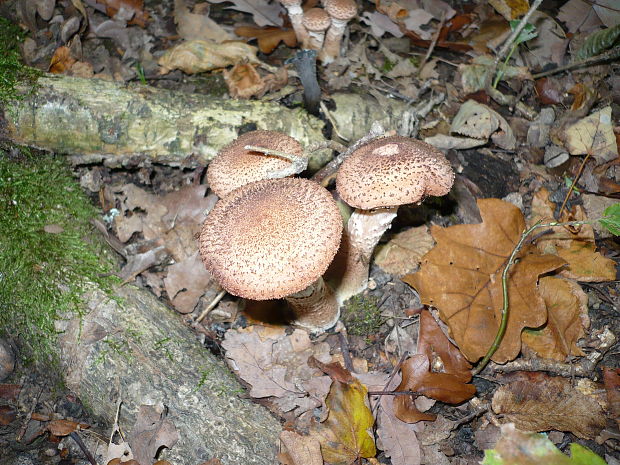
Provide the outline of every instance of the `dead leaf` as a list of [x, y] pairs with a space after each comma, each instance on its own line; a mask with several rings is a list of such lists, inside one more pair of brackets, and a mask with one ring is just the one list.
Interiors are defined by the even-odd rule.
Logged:
[[242, 63], [233, 65], [232, 70], [224, 70], [223, 73], [224, 80], [228, 88], [230, 96], [234, 98], [248, 99], [251, 97], [260, 95], [264, 92], [265, 84], [262, 78], [256, 70], [253, 64]]
[[159, 58], [158, 62], [161, 67], [160, 74], [166, 74], [175, 69], [179, 69], [188, 74], [194, 74], [206, 71], [223, 68], [242, 62], [258, 63], [259, 61], [256, 56], [257, 51], [256, 47], [251, 46], [243, 42], [227, 42], [220, 44], [213, 41], [195, 40], [180, 43], [169, 49]]
[[167, 294], [176, 310], [180, 313], [184, 314], [191, 313], [195, 308], [198, 302], [202, 296], [208, 293], [215, 295], [221, 288], [214, 279], [212, 275], [206, 269], [200, 258], [198, 250], [193, 255], [180, 262], [177, 262], [167, 268], [167, 275], [164, 281]]
[[0, 398], [8, 400], [16, 400], [21, 390], [21, 385], [15, 384], [0, 384]]
[[460, 107], [459, 111], [452, 121], [450, 131], [470, 137], [481, 139], [486, 139], [490, 138], [499, 146], [504, 149], [511, 150], [516, 147], [516, 139], [511, 128], [503, 117], [487, 106], [479, 103], [474, 100], [469, 100]]
[[14, 407], [6, 405], [2, 405], [0, 408], [0, 425], [6, 426], [12, 423], [16, 419], [17, 415], [17, 411]]
[[[494, 60], [490, 55], [481, 55], [474, 58], [470, 64], [460, 64], [458, 67], [461, 77], [461, 83], [464, 94], [471, 94], [476, 92], [485, 88], [486, 78], [492, 67]], [[508, 80], [514, 78], [520, 80], [532, 79], [531, 73], [527, 67], [511, 66], [506, 66], [504, 69], [503, 79]]]
[[258, 40], [258, 47], [261, 52], [265, 54], [269, 54], [273, 52], [281, 42], [284, 42], [288, 47], [293, 48], [297, 45], [297, 39], [293, 29], [284, 29], [271, 26], [260, 28], [249, 26], [240, 26], [235, 29], [235, 33], [239, 36], [251, 39], [254, 38]]
[[471, 366], [456, 346], [449, 341], [431, 314], [429, 310], [423, 310], [420, 314], [420, 324], [417, 351], [417, 353], [426, 355], [434, 372], [440, 372], [452, 375], [466, 384], [471, 380]]
[[582, 356], [586, 354], [575, 344], [581, 338], [585, 337], [585, 329], [589, 328], [588, 305], [588, 297], [578, 284], [571, 280], [548, 276], [540, 279], [539, 286], [539, 291], [545, 302], [548, 314], [547, 323], [540, 329], [526, 329], [522, 334], [522, 342], [535, 351], [540, 357], [562, 361], [566, 360], [568, 356]]
[[590, 32], [602, 26], [602, 23], [593, 10], [593, 5], [585, 0], [570, 0], [559, 8], [557, 19], [565, 23], [569, 33], [574, 33], [578, 31], [583, 32]]
[[[429, 358], [423, 354], [417, 354], [408, 358], [402, 365], [402, 381], [395, 391], [413, 391], [430, 398], [453, 404], [460, 403], [474, 396], [477, 389], [471, 384], [466, 384], [462, 377], [452, 374], [431, 372]], [[395, 397], [393, 402], [395, 414], [400, 420], [412, 423], [422, 420], [435, 420], [435, 415], [421, 414], [414, 404], [414, 396], [399, 395]]]
[[148, 13], [144, 10], [144, 4], [143, 0], [86, 0], [86, 3], [109, 16], [109, 17], [126, 21], [130, 25], [137, 25], [145, 29], [149, 17]]
[[164, 447], [169, 448], [173, 447], [179, 439], [179, 435], [175, 426], [167, 417], [166, 409], [160, 406], [140, 405], [137, 417], [128, 440], [134, 455], [134, 459], [138, 462], [144, 464], [152, 463], [159, 450]]
[[317, 439], [309, 436], [303, 436], [295, 432], [285, 430], [280, 433], [280, 440], [284, 446], [284, 450], [279, 455], [280, 462], [289, 465], [323, 465], [323, 459], [321, 453], [320, 444]]
[[620, 426], [620, 368], [603, 367], [603, 380], [606, 393], [607, 396], [608, 408], [611, 417], [615, 419], [616, 423]]
[[613, 131], [612, 110], [610, 105], [580, 120], [576, 123], [564, 129], [560, 136], [564, 142], [569, 152], [573, 155], [583, 155], [589, 153], [596, 159], [599, 164], [610, 161], [618, 157], [618, 148], [615, 135]]
[[201, 9], [198, 7], [202, 5], [195, 5], [193, 14], [188, 8], [184, 0], [175, 0], [174, 16], [178, 34], [187, 41], [196, 40], [214, 41], [218, 43], [229, 40], [233, 40], [235, 36], [228, 32], [216, 22], [209, 18], [208, 13], [208, 9], [204, 12], [197, 12]]
[[[501, 275], [509, 257], [525, 228], [525, 222], [521, 211], [512, 204], [496, 199], [479, 199], [478, 204], [483, 223], [471, 225], [457, 225], [446, 228], [434, 226], [430, 230], [437, 244], [423, 259], [420, 272], [401, 278], [419, 292], [423, 303], [437, 307], [442, 320], [448, 324], [452, 336], [463, 354], [471, 361], [476, 361], [483, 356], [491, 345], [499, 325], [503, 303], [501, 284]], [[546, 322], [546, 311], [543, 300], [537, 292], [538, 276], [556, 269], [565, 263], [558, 256], [538, 254], [532, 246], [525, 246], [519, 255], [520, 261], [514, 265], [508, 278], [509, 314], [507, 329], [502, 342], [492, 359], [500, 364], [513, 359], [519, 354], [521, 346], [520, 334], [524, 327], [539, 327]]]
[[489, 4], [508, 21], [519, 18], [526, 13], [529, 9], [529, 5], [527, 0], [489, 0]]
[[497, 414], [502, 414], [507, 422], [514, 422], [519, 429], [538, 432], [552, 430], [569, 431], [581, 438], [594, 438], [605, 426], [606, 420], [602, 409], [597, 401], [591, 397], [583, 394], [572, 386], [572, 380], [560, 377], [553, 377], [541, 372], [532, 373], [522, 372], [516, 375], [517, 380], [498, 388], [493, 397], [492, 404], [493, 411]]
[[325, 402], [329, 410], [328, 418], [314, 430], [313, 434], [320, 442], [324, 461], [333, 465], [349, 465], [360, 458], [370, 458], [376, 456], [376, 450], [373, 437], [369, 432], [374, 423], [374, 418], [368, 406], [367, 389], [359, 380], [355, 379], [350, 383], [342, 383], [338, 381], [334, 381]]
[[252, 15], [255, 23], [260, 27], [269, 25], [274, 26], [281, 26], [283, 21], [282, 22], [281, 13], [285, 11], [279, 2], [266, 0], [210, 0], [210, 3], [220, 3], [230, 1], [234, 4], [228, 8], [248, 13]]
[[[536, 246], [540, 252], [548, 254], [555, 254], [567, 261], [567, 266], [560, 271], [561, 276], [581, 281], [592, 282], [614, 280], [616, 275], [615, 262], [602, 256], [596, 249], [593, 225], [585, 224], [574, 230], [560, 226], [558, 227], [550, 228], [551, 232], [538, 238], [536, 242]], [[554, 203], [549, 200], [549, 193], [545, 188], [541, 188], [532, 198], [532, 212], [529, 224], [533, 224], [538, 221], [548, 222], [554, 221], [553, 214], [556, 207]], [[561, 218], [562, 221], [583, 221], [587, 219], [582, 206], [576, 206], [570, 216]]]
[[274, 403], [284, 412], [293, 412], [294, 417], [298, 417], [315, 408], [320, 407], [329, 389], [330, 379], [326, 376], [317, 376], [317, 370], [309, 366], [307, 362], [311, 355], [323, 362], [330, 362], [329, 347], [327, 343], [312, 344], [306, 331], [297, 329], [290, 335], [286, 335], [283, 328], [272, 329], [256, 325], [244, 330], [228, 330], [222, 346], [226, 351], [226, 360], [237, 375], [251, 386], [250, 396], [257, 398], [275, 397]]
[[52, 56], [48, 70], [50, 73], [57, 74], [62, 74], [68, 71], [73, 65], [77, 60], [71, 56], [70, 48], [66, 46], [59, 46], [55, 51], [53, 56]]
[[70, 420], [62, 419], [50, 421], [47, 425], [47, 430], [53, 435], [58, 437], [62, 437], [67, 436], [72, 433], [89, 427], [89, 425]]

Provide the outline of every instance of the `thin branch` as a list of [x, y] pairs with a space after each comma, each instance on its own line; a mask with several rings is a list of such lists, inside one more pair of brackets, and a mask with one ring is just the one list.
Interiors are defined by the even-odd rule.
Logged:
[[445, 23], [445, 18], [446, 10], [443, 10], [441, 15], [440, 22], [435, 33], [433, 37], [430, 45], [425, 56], [419, 65], [417, 75], [420, 75], [424, 66], [428, 61], [435, 48], [439, 38], [442, 29]]
[[272, 178], [276, 178], [285, 177], [300, 173], [307, 168], [308, 161], [308, 157], [300, 157], [296, 155], [268, 148], [250, 145], [245, 145], [244, 149], [251, 151], [259, 152], [268, 155], [283, 158], [291, 162], [291, 167], [283, 169], [277, 172], [272, 173]]
[[532, 77], [534, 80], [551, 75], [568, 70], [586, 65], [589, 65], [600, 62], [614, 59], [620, 57], [620, 46], [617, 46], [601, 54], [581, 60], [572, 63], [539, 73], [533, 75]]

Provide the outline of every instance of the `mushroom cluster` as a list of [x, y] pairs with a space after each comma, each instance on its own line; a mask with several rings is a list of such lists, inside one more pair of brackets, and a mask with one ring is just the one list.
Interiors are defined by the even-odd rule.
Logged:
[[332, 63], [340, 54], [340, 47], [347, 23], [357, 15], [357, 3], [353, 0], [324, 0], [323, 4], [324, 8], [312, 8], [304, 12], [301, 6], [303, 0], [280, 0], [281, 4], [286, 8], [298, 41], [303, 49], [316, 50], [318, 54], [318, 59], [325, 64]]
[[[440, 196], [449, 193], [455, 178], [452, 168], [442, 152], [423, 142], [400, 136], [379, 137], [363, 144], [352, 151], [339, 168], [336, 178], [336, 188], [341, 199], [355, 209], [344, 230], [341, 213], [331, 193], [317, 182], [292, 176], [300, 171], [291, 167], [297, 159], [306, 159], [301, 144], [289, 136], [273, 131], [252, 131], [241, 136], [221, 151], [209, 167], [207, 178], [211, 188], [222, 198], [207, 216], [200, 235], [200, 253], [204, 264], [225, 290], [234, 295], [255, 300], [286, 299], [294, 312], [294, 324], [314, 333], [321, 332], [335, 325], [339, 317], [341, 304], [350, 297], [365, 290], [368, 280], [369, 264], [373, 250], [395, 217], [398, 205], [421, 202], [428, 195]], [[333, 290], [322, 278], [337, 253], [344, 254], [346, 264]]]

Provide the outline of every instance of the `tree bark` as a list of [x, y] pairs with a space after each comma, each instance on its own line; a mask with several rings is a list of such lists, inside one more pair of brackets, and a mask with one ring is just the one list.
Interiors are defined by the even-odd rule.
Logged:
[[226, 465], [249, 464], [271, 465], [276, 462], [275, 456], [280, 424], [266, 409], [242, 398], [244, 390], [229, 369], [199, 343], [195, 334], [181, 322], [180, 318], [148, 291], [129, 285], [116, 288], [114, 296], [109, 296], [99, 289], [92, 289], [84, 298], [85, 316], [58, 321], [61, 362], [67, 386], [77, 394], [90, 411], [109, 425], [113, 425], [118, 401], [122, 400], [119, 422], [123, 433], [131, 433], [140, 405], [164, 405], [168, 412], [167, 419], [174, 424], [179, 434], [179, 440], [171, 449], [165, 450], [161, 457], [177, 465], [195, 465], [216, 457]]
[[[136, 165], [147, 161], [172, 165], [205, 164], [216, 155], [219, 150], [237, 137], [240, 129], [261, 129], [281, 131], [299, 140], [303, 146], [324, 140], [322, 133], [324, 123], [300, 109], [290, 109], [271, 102], [215, 98], [205, 95], [191, 94], [138, 85], [128, 85], [96, 79], [85, 79], [56, 75], [46, 75], [38, 80], [36, 90], [0, 114], [0, 135], [16, 143], [73, 156], [76, 163], [94, 163], [103, 161], [110, 166]], [[332, 151], [324, 150], [312, 155], [309, 166], [312, 171], [320, 168], [330, 157]]]

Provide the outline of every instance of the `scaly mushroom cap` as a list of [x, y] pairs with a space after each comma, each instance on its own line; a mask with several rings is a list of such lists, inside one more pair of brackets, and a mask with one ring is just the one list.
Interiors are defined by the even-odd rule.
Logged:
[[304, 153], [301, 144], [295, 139], [285, 134], [275, 131], [257, 130], [248, 132], [240, 136], [219, 152], [217, 156], [209, 164], [207, 175], [208, 184], [215, 194], [222, 198], [235, 189], [251, 182], [269, 178], [270, 174], [281, 171], [290, 166], [291, 162], [280, 157], [267, 155], [262, 153], [246, 150], [244, 146], [251, 145], [267, 148], [303, 157]]
[[399, 136], [392, 136], [373, 140], [353, 152], [343, 163], [338, 172], [336, 180], [338, 193], [345, 202], [353, 207], [368, 210], [381, 207], [389, 207], [418, 202], [428, 195], [440, 196], [449, 193], [454, 181], [454, 173], [449, 162], [441, 151], [422, 141]]
[[326, 0], [324, 6], [326, 11], [330, 17], [338, 20], [347, 21], [355, 17], [357, 13], [357, 3], [353, 0]]
[[318, 279], [326, 270], [339, 247], [342, 230], [342, 219], [337, 206], [330, 193], [318, 184], [301, 178], [284, 178], [254, 182], [235, 190], [217, 203], [206, 219], [200, 237], [200, 253], [205, 266], [228, 292], [241, 297], [258, 300], [276, 299], [301, 291]]
[[316, 32], [325, 31], [330, 26], [331, 22], [330, 17], [324, 9], [320, 8], [312, 8], [304, 13], [303, 23], [307, 30], [312, 32]]

